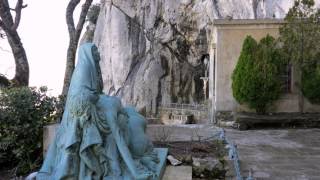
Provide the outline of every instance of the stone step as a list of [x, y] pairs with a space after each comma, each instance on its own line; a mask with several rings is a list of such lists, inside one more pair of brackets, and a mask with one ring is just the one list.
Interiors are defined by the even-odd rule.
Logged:
[[264, 115], [260, 115], [253, 113], [239, 113], [235, 115], [235, 122], [239, 124], [238, 128], [241, 130], [246, 130], [250, 128], [260, 127], [259, 126], [259, 125], [263, 127], [269, 126], [276, 127], [285, 127], [289, 126], [300, 127], [320, 127], [320, 113], [307, 113], [303, 114], [299, 113], [276, 113]]

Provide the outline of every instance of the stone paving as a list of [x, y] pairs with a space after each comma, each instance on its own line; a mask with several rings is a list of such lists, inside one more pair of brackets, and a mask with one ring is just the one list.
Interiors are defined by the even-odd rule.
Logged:
[[163, 177], [162, 180], [192, 180], [192, 167], [190, 166], [167, 166]]
[[257, 180], [320, 180], [320, 129], [299, 129], [277, 130], [259, 130], [241, 131], [230, 129], [226, 129], [226, 137], [237, 144], [241, 167], [241, 172], [244, 177], [248, 176], [249, 169], [252, 169], [253, 177]]

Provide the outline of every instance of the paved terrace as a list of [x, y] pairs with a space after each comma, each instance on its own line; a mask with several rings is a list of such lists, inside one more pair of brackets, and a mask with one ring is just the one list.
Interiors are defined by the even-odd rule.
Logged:
[[301, 129], [279, 130], [259, 130], [241, 131], [229, 129], [226, 129], [226, 135], [228, 139], [234, 141], [238, 146], [238, 150], [241, 166], [242, 176], [247, 177], [250, 167], [253, 171], [253, 177], [257, 180], [320, 180], [320, 129]]

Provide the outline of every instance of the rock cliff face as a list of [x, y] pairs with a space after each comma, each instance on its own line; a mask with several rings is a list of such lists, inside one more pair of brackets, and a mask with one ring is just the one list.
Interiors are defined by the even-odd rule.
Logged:
[[294, 0], [129, 0], [104, 0], [102, 5], [95, 32], [94, 42], [98, 45], [102, 57], [101, 65], [104, 83], [104, 90], [106, 94], [121, 96], [124, 104], [130, 104], [135, 106], [142, 112], [148, 114], [155, 114], [158, 106], [162, 104], [175, 103], [200, 103], [204, 102], [203, 84], [200, 78], [205, 72], [204, 59], [207, 55], [211, 37], [210, 25], [215, 19], [228, 18], [238, 19], [267, 18], [283, 18]]

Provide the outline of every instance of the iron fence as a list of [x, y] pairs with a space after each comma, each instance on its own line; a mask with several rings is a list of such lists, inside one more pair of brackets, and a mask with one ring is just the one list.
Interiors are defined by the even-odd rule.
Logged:
[[206, 111], [208, 110], [208, 106], [204, 104], [185, 104], [173, 103], [169, 103], [167, 104], [163, 104], [159, 107], [162, 109], [182, 109], [191, 110]]

